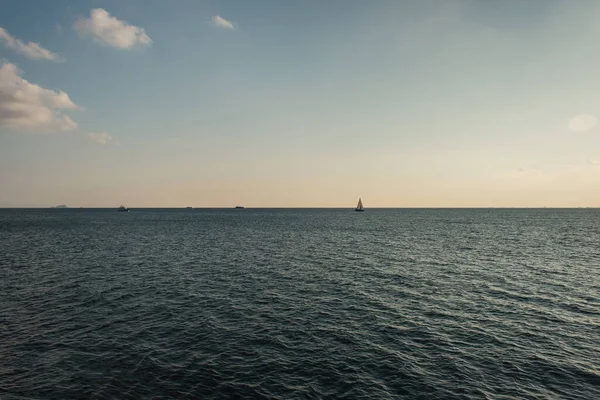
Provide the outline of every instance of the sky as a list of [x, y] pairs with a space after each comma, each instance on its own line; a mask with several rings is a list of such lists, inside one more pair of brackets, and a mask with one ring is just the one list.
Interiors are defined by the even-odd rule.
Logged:
[[45, 207], [63, 204], [73, 207], [234, 207], [353, 207], [361, 196], [365, 207], [600, 207], [600, 54], [598, 50], [600, 2], [571, 0], [474, 1], [462, 0], [385, 1], [338, 0], [324, 1], [160, 1], [156, 0], [70, 1], [5, 0], [0, 2], [0, 207]]

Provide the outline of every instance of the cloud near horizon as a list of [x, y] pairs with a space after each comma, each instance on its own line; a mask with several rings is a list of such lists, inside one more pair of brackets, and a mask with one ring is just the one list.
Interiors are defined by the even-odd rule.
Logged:
[[569, 125], [569, 129], [574, 132], [584, 132], [588, 131], [592, 129], [596, 126], [598, 122], [598, 118], [593, 115], [587, 114], [582, 114], [574, 117], [570, 120]]
[[29, 82], [21, 77], [22, 73], [14, 63], [0, 63], [0, 127], [6, 127], [19, 130], [33, 130], [37, 129], [49, 131], [68, 131], [74, 129], [79, 125], [68, 116], [60, 110], [81, 110], [79, 106], [72, 102], [67, 93], [63, 91], [54, 91]]
[[234, 29], [233, 23], [230, 21], [218, 15], [212, 17], [212, 21], [214, 25], [215, 26], [219, 28], [230, 29]]
[[90, 139], [95, 142], [99, 144], [104, 145], [108, 144], [113, 140], [112, 136], [105, 132], [100, 132], [98, 133], [89, 133], [87, 134]]
[[91, 9], [89, 18], [81, 18], [77, 20], [73, 26], [74, 30], [81, 36], [91, 36], [95, 42], [105, 46], [115, 47], [122, 50], [126, 50], [141, 46], [147, 46], [151, 45], [152, 41], [143, 28], [131, 25], [112, 16], [105, 10], [101, 8]]
[[11, 35], [6, 29], [0, 27], [0, 41], [4, 42], [4, 46], [32, 60], [48, 60], [56, 62], [64, 61], [59, 55], [44, 48], [38, 43], [32, 42], [28, 42], [27, 44]]

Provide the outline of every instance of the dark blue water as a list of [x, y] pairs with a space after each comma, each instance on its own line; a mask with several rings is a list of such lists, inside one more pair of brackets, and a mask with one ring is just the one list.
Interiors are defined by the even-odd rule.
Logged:
[[0, 399], [129, 398], [331, 398], [600, 399], [600, 210], [368, 210], [364, 213], [341, 210], [134, 210], [126, 214], [111, 210], [0, 210]]

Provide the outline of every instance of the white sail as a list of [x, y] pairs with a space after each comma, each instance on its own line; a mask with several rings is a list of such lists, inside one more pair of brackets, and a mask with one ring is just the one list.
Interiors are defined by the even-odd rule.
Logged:
[[363, 209], [362, 199], [360, 198], [359, 197], [358, 206], [357, 204], [357, 209]]

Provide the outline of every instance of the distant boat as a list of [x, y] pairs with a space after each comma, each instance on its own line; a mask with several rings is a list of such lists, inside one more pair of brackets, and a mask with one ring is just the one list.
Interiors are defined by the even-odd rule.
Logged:
[[194, 207], [188, 206], [187, 205], [186, 209], [191, 209]]
[[360, 197], [356, 208], [355, 207], [355, 211], [360, 212], [364, 211], [364, 210], [361, 198]]
[[129, 209], [122, 205], [118, 208], [118, 210], [116, 211], [121, 212], [129, 212]]
[[244, 206], [243, 206], [237, 205], [239, 206], [235, 206], [235, 209], [244, 209]]
[[58, 205], [52, 208], [60, 209], [67, 208], [68, 208], [66, 205], [62, 204], [60, 205]]

